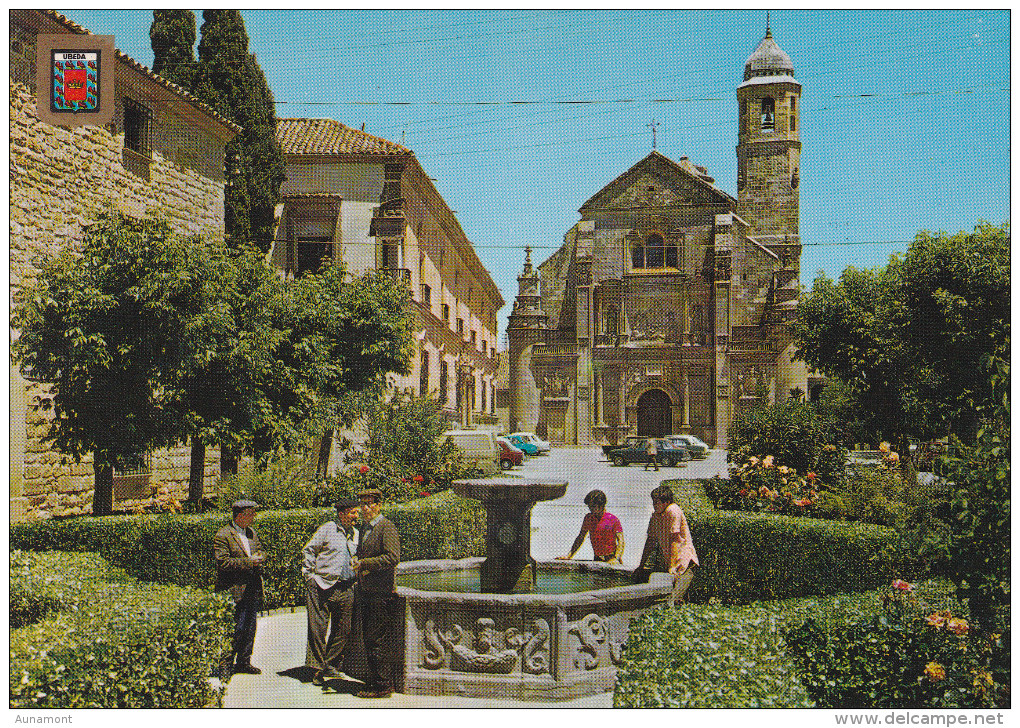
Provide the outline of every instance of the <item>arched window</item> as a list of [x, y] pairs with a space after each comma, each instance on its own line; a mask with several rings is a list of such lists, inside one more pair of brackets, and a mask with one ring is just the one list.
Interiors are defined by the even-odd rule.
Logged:
[[604, 315], [604, 331], [607, 336], [614, 337], [618, 335], [618, 309], [614, 306], [611, 305], [606, 307]]
[[771, 131], [775, 129], [775, 100], [771, 97], [763, 97], [761, 104], [762, 108], [761, 117], [761, 127], [763, 131]]
[[423, 397], [428, 395], [429, 373], [429, 353], [423, 349], [421, 353], [420, 369], [419, 395]]
[[667, 268], [678, 268], [678, 253], [676, 244], [667, 244], [659, 233], [653, 233], [643, 242], [635, 243], [632, 248], [632, 268], [646, 268], [650, 269]]
[[789, 128], [791, 132], [796, 131], [796, 97], [792, 96], [790, 98], [790, 113]]

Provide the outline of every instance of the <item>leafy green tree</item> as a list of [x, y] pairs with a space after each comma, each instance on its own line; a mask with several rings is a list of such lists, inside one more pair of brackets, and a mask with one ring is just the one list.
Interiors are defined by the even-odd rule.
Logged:
[[196, 20], [192, 10], [153, 10], [153, 23], [150, 27], [150, 40], [154, 55], [153, 71], [165, 78], [176, 83], [186, 90], [191, 91], [196, 68], [194, 49], [196, 38]]
[[94, 515], [113, 512], [113, 471], [135, 454], [179, 441], [183, 435], [175, 383], [186, 363], [207, 345], [207, 331], [214, 317], [205, 310], [214, 287], [203, 241], [173, 232], [167, 219], [151, 214], [137, 220], [108, 209], [85, 228], [81, 251], [66, 250], [43, 267], [35, 284], [25, 289], [17, 301], [12, 323], [19, 335], [12, 349], [25, 377], [49, 384], [52, 398], [42, 403], [53, 408], [54, 416], [50, 437], [60, 451], [78, 460], [91, 451], [95, 474]]
[[865, 415], [864, 427], [877, 439], [893, 440], [904, 453], [907, 438], [930, 439], [953, 433], [972, 443], [977, 429], [976, 405], [990, 397], [989, 383], [980, 375], [979, 360], [999, 348], [1009, 330], [1009, 224], [997, 227], [982, 222], [972, 234], [934, 236], [920, 232], [904, 256], [893, 256], [887, 266], [867, 271], [847, 267], [837, 283], [823, 276], [816, 280], [811, 291], [802, 296], [794, 329], [801, 359], [827, 375], [842, 380]]
[[280, 200], [280, 187], [284, 178], [284, 161], [276, 136], [276, 116], [273, 96], [255, 56], [248, 51], [249, 41], [241, 14], [238, 10], [204, 10], [199, 47], [199, 63], [192, 84], [192, 92], [221, 114], [242, 127], [242, 132], [226, 146], [225, 223], [228, 243], [236, 249], [251, 244], [265, 253], [271, 244], [275, 222], [275, 206]]
[[280, 351], [289, 333], [283, 329], [286, 309], [285, 284], [257, 251], [247, 249], [235, 255], [223, 250], [208, 263], [217, 283], [214, 300], [209, 300], [204, 315], [209, 319], [207, 346], [188, 361], [176, 386], [181, 390], [181, 415], [191, 442], [191, 462], [188, 500], [196, 504], [203, 498], [205, 452], [208, 445], [219, 445], [226, 462], [223, 472], [236, 472], [237, 453], [251, 445], [257, 432], [276, 432], [289, 413], [274, 406], [281, 398], [274, 393], [293, 388], [294, 373], [280, 363]]
[[289, 305], [289, 341], [284, 359], [295, 374], [295, 386], [291, 392], [280, 392], [286, 399], [280, 404], [294, 412], [292, 437], [309, 436], [331, 440], [337, 424], [344, 419], [343, 404], [360, 395], [382, 394], [388, 373], [408, 374], [413, 343], [413, 315], [409, 308], [410, 292], [408, 287], [372, 270], [351, 279], [340, 265], [328, 265], [316, 274], [306, 275], [291, 283]]
[[957, 594], [968, 603], [972, 618], [983, 632], [1001, 634], [1009, 628], [1011, 550], [1010, 545], [1010, 377], [1008, 339], [1000, 349], [984, 358], [980, 370], [988, 376], [992, 396], [989, 404], [978, 413], [981, 418], [976, 445], [952, 463], [948, 475], [951, 486], [949, 513], [950, 540], [949, 547], [950, 574], [957, 586]]

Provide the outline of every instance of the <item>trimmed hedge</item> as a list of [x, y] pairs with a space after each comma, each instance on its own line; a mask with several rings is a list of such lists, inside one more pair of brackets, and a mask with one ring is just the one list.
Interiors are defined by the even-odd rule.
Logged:
[[[173, 514], [94, 517], [42, 521], [11, 525], [10, 548], [40, 551], [93, 551], [140, 580], [212, 589], [215, 582], [215, 564], [212, 554], [213, 535], [229, 520], [229, 514], [217, 513], [183, 515]], [[429, 498], [384, 508], [384, 514], [394, 522], [400, 535], [403, 561], [433, 558], [446, 559], [482, 555], [484, 551], [485, 517], [482, 505], [445, 491]], [[300, 573], [301, 550], [318, 526], [335, 515], [332, 508], [258, 512], [254, 524], [267, 555], [264, 570], [266, 609], [303, 604], [304, 588]]]
[[[613, 706], [627, 708], [670, 707], [697, 708], [802, 708], [814, 705], [802, 680], [797, 659], [784, 642], [784, 632], [811, 618], [833, 628], [881, 614], [880, 591], [861, 593], [757, 603], [744, 606], [723, 606], [716, 604], [687, 604], [678, 609], [658, 607], [632, 621], [617, 679]], [[928, 583], [925, 590], [946, 595], [952, 587], [945, 583]]]
[[16, 602], [23, 617], [34, 609], [24, 596], [37, 589], [44, 595], [46, 608], [31, 615], [42, 620], [10, 631], [10, 708], [157, 708], [202, 707], [216, 704], [222, 696], [222, 687], [208, 681], [211, 669], [229, 648], [232, 624], [229, 600], [223, 595], [172, 586], [140, 583], [94, 554], [46, 553], [12, 553], [12, 605]]
[[870, 524], [839, 522], [777, 515], [719, 511], [712, 514], [697, 511], [687, 515], [701, 564], [686, 598], [693, 602], [706, 602], [711, 598], [730, 604], [767, 600], [862, 591], [888, 584], [895, 577], [917, 580], [927, 575], [922, 564], [902, 548], [899, 535], [891, 529]]

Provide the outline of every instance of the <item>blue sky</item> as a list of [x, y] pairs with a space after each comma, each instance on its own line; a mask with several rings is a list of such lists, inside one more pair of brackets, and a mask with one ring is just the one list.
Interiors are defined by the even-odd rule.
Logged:
[[[763, 11], [512, 10], [508, 11], [273, 10], [243, 12], [251, 44], [277, 100], [279, 117], [329, 117], [412, 148], [460, 221], [507, 302], [500, 316], [500, 342], [527, 244], [540, 262], [557, 249], [584, 201], [651, 151], [650, 121], [656, 119], [658, 150], [675, 160], [684, 155], [707, 168], [720, 187], [735, 195], [736, 94], [745, 61], [765, 33]], [[969, 231], [981, 218], [998, 224], [1009, 219], [1010, 99], [1009, 12], [1004, 10], [786, 11], [772, 13], [773, 36], [791, 57], [803, 87], [801, 111], [801, 188], [802, 282], [809, 286], [819, 270], [834, 278], [848, 265], [867, 267], [883, 264], [891, 252], [903, 251], [918, 230]], [[118, 10], [59, 11], [96, 33], [116, 35], [116, 46], [145, 65], [153, 63], [148, 34], [152, 11]]]

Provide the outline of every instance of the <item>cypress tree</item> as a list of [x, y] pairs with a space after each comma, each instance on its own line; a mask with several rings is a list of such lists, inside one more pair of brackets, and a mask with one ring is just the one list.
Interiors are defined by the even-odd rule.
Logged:
[[150, 27], [150, 38], [154, 56], [153, 71], [189, 91], [192, 89], [192, 83], [196, 68], [194, 49], [196, 38], [196, 20], [192, 10], [153, 10], [153, 23]]
[[252, 245], [264, 252], [268, 251], [274, 231], [275, 206], [280, 199], [279, 190], [284, 177], [283, 156], [276, 138], [275, 104], [263, 72], [254, 55], [248, 52], [249, 41], [240, 12], [236, 10], [204, 10], [201, 31], [198, 71], [192, 85], [193, 93], [221, 114], [241, 126], [243, 130], [226, 148], [225, 224], [227, 241], [234, 249]]

